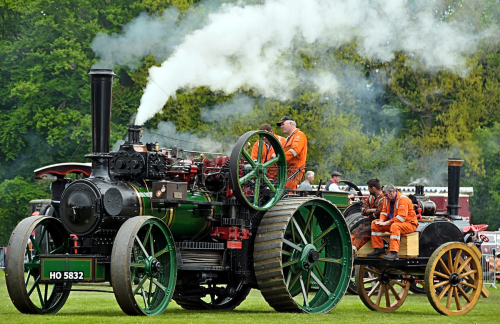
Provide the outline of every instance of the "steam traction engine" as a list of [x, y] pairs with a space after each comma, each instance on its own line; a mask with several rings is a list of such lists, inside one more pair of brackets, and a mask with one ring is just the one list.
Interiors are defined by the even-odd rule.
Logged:
[[[325, 313], [333, 309], [344, 295], [352, 268], [352, 255], [349, 231], [340, 211], [328, 200], [314, 196], [284, 195], [286, 176], [286, 161], [282, 147], [271, 134], [260, 131], [247, 132], [237, 142], [229, 157], [183, 159], [182, 149], [176, 148], [166, 152], [154, 144], [140, 142], [140, 127], [130, 126], [128, 139], [117, 152], [109, 152], [113, 72], [109, 70], [91, 70], [93, 152], [86, 156], [92, 160], [92, 172], [90, 178], [75, 180], [64, 190], [60, 205], [61, 220], [45, 216], [35, 216], [25, 219], [15, 228], [9, 241], [6, 269], [6, 283], [12, 301], [20, 312], [31, 314], [55, 314], [64, 304], [72, 290], [83, 290], [81, 283], [110, 282], [119, 305], [128, 315], [157, 315], [164, 311], [172, 298], [183, 308], [195, 310], [204, 309], [227, 310], [235, 308], [245, 299], [251, 288], [260, 289], [267, 302], [277, 311], [316, 313]], [[264, 143], [271, 144], [278, 156], [265, 163], [261, 162]], [[255, 162], [247, 151], [249, 143], [259, 142], [259, 155]]]
[[[396, 311], [404, 302], [413, 283], [424, 282], [428, 299], [435, 310], [444, 315], [462, 315], [468, 313], [475, 305], [481, 295], [488, 297], [489, 293], [483, 286], [480, 247], [484, 240], [477, 236], [477, 232], [484, 229], [486, 225], [470, 226], [469, 222], [458, 216], [460, 181], [460, 171], [463, 160], [448, 159], [448, 201], [447, 212], [436, 212], [436, 205], [431, 200], [425, 200], [422, 186], [417, 186], [416, 193], [412, 198], [417, 214], [420, 218], [416, 232], [401, 236], [400, 260], [390, 261], [383, 260], [382, 256], [375, 258], [370, 258], [366, 255], [373, 250], [370, 242], [360, 248], [354, 261], [356, 290], [365, 306], [372, 310], [389, 312]], [[346, 220], [353, 228], [363, 220], [355, 215]]]

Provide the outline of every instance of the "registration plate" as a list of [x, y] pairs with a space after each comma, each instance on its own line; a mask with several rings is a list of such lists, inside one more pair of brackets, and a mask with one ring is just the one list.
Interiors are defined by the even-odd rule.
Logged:
[[84, 279], [84, 272], [82, 271], [50, 271], [49, 274], [49, 280], [66, 280], [83, 281]]

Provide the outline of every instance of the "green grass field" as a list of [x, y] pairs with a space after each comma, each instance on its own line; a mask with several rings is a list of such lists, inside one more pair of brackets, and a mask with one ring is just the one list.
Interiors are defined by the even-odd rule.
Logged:
[[113, 294], [80, 292], [72, 292], [67, 302], [58, 314], [49, 316], [21, 315], [11, 302], [6, 287], [4, 273], [0, 270], [0, 323], [69, 323], [156, 323], [160, 322], [189, 324], [190, 323], [285, 323], [290, 324], [294, 322], [305, 323], [332, 323], [336, 322], [347, 323], [396, 323], [400, 324], [419, 323], [500, 323], [500, 291], [490, 287], [491, 296], [487, 299], [481, 297], [473, 310], [468, 315], [457, 317], [447, 317], [438, 314], [429, 303], [425, 295], [418, 295], [410, 294], [400, 309], [392, 313], [372, 312], [363, 305], [358, 296], [346, 295], [335, 310], [325, 315], [291, 314], [278, 313], [268, 306], [258, 290], [253, 290], [245, 301], [236, 310], [229, 312], [197, 311], [185, 311], [173, 301], [162, 315], [154, 317], [131, 317], [124, 315], [116, 302]]

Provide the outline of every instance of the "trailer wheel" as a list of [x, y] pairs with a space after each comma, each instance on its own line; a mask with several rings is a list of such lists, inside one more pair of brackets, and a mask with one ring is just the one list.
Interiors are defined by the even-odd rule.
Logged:
[[[279, 141], [271, 134], [265, 131], [250, 131], [241, 136], [234, 147], [231, 154], [229, 164], [231, 179], [231, 186], [235, 196], [240, 203], [253, 209], [263, 211], [267, 210], [273, 206], [280, 200], [285, 188], [287, 174], [285, 154]], [[263, 154], [266, 149], [266, 141], [271, 145], [274, 150], [276, 157], [265, 162]], [[259, 143], [258, 156], [255, 162], [251, 157], [251, 153], [247, 152], [248, 144]], [[269, 171], [272, 170], [275, 174], [274, 179], [270, 179]]]
[[157, 315], [162, 313], [167, 307], [172, 298], [175, 286], [177, 274], [177, 261], [174, 240], [166, 224], [158, 218], [150, 216], [137, 216], [126, 221], [121, 227], [114, 242], [111, 258], [111, 277], [113, 284], [113, 290], [117, 301], [123, 311], [129, 315]]
[[[479, 258], [473, 250], [463, 243], [455, 242], [450, 242], [444, 244], [437, 248], [431, 256], [426, 267], [425, 278], [425, 288], [429, 301], [436, 311], [444, 315], [463, 315], [468, 313], [475, 305], [480, 295], [483, 283], [483, 274]], [[463, 287], [472, 288], [467, 292]]]
[[349, 230], [341, 213], [334, 205], [322, 198], [297, 198], [283, 199], [265, 214], [258, 228], [254, 250], [254, 268], [259, 288], [269, 305], [280, 312], [326, 313], [332, 310], [344, 296], [349, 281], [352, 268], [352, 249]]
[[355, 275], [357, 291], [362, 301], [370, 310], [377, 311], [392, 312], [398, 309], [404, 302], [408, 294], [410, 283], [405, 276], [399, 273], [392, 273], [390, 268], [383, 271], [377, 268], [364, 265], [356, 266], [356, 273]]
[[6, 258], [6, 284], [11, 299], [14, 305], [21, 313], [30, 314], [53, 314], [59, 311], [65, 303], [70, 293], [72, 284], [70, 282], [51, 284], [41, 283], [41, 267], [40, 254], [48, 254], [65, 253], [68, 248], [68, 240], [69, 236], [59, 221], [52, 217], [35, 216], [26, 218], [17, 225], [10, 238]]

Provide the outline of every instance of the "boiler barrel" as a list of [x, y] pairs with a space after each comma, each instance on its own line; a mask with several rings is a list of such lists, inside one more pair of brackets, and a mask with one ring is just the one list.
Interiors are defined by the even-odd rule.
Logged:
[[[131, 184], [141, 197], [140, 215], [151, 215], [162, 219], [167, 225], [171, 231], [175, 239], [197, 239], [203, 236], [209, 231], [211, 223], [205, 219], [206, 213], [212, 210], [200, 209], [198, 205], [194, 204], [182, 204], [178, 207], [166, 207], [157, 203], [150, 203], [151, 195], [147, 188], [138, 187]], [[211, 201], [214, 199], [211, 195], [203, 193], [188, 193], [186, 200], [195, 201]]]

